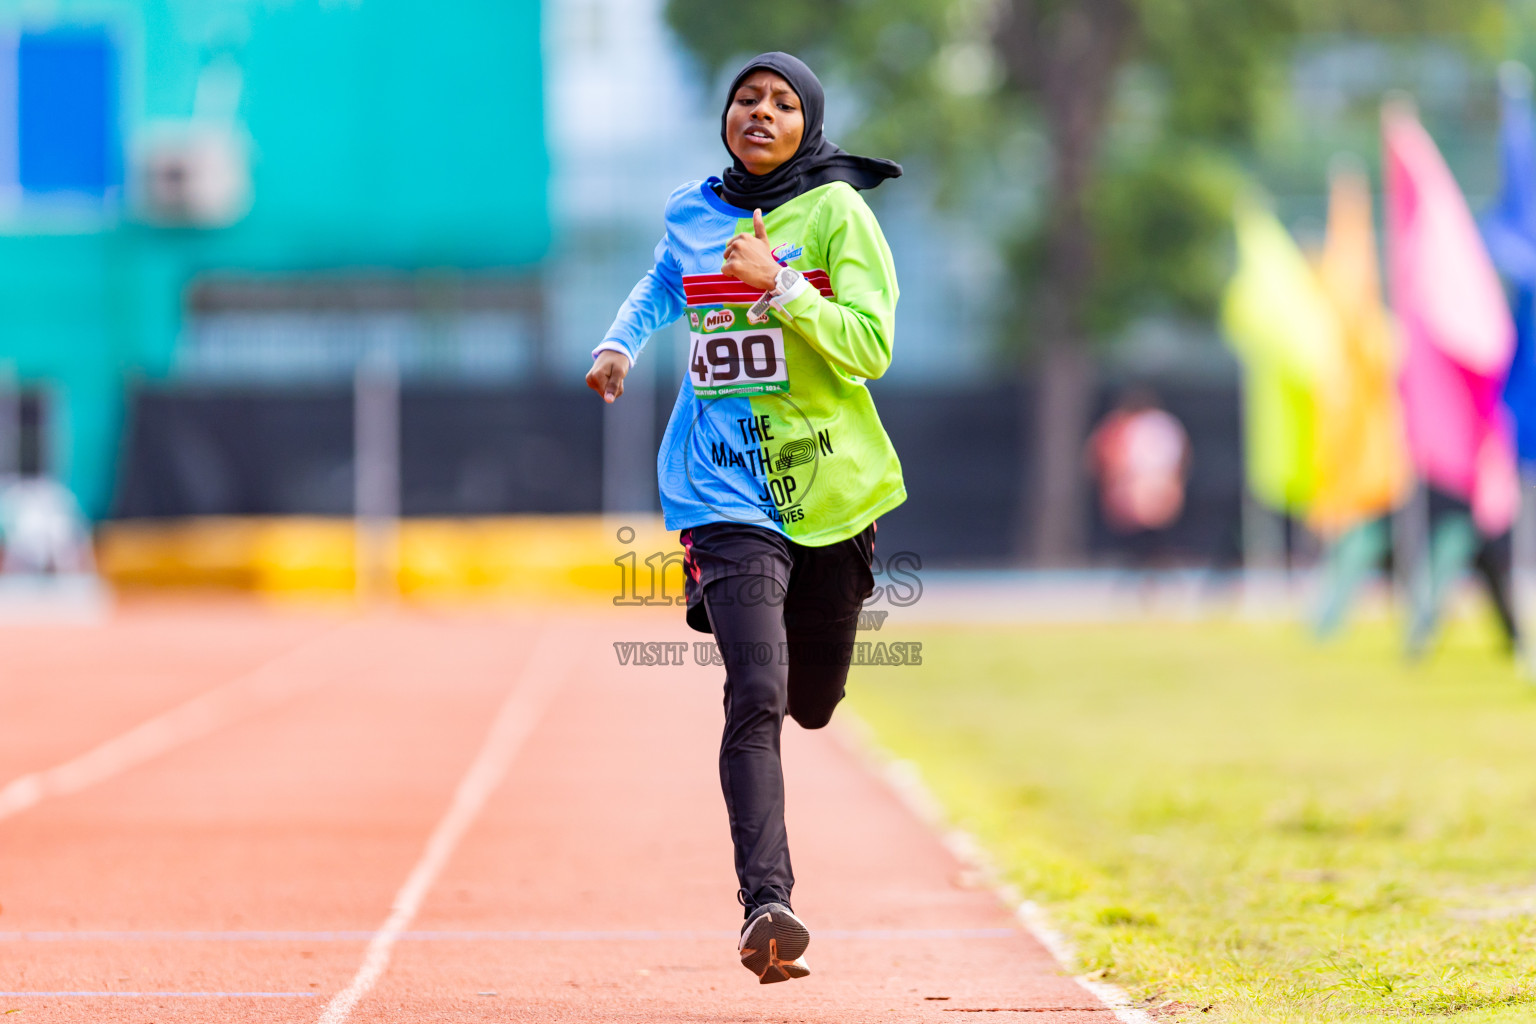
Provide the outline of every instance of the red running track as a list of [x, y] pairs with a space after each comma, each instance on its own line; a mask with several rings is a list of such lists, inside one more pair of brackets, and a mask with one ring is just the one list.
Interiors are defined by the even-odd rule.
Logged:
[[761, 987], [734, 959], [739, 913], [715, 761], [721, 669], [619, 666], [613, 640], [695, 640], [673, 613], [569, 616], [401, 611], [325, 619], [234, 604], [205, 607], [130, 603], [107, 627], [0, 628], [0, 1010], [25, 1021], [199, 1022], [612, 1021], [938, 1021], [1015, 1019], [1063, 1024], [1115, 1019], [1058, 968], [989, 893], [961, 886], [960, 864], [833, 736], [786, 726], [785, 755], [799, 912], [812, 928], [809, 980]]

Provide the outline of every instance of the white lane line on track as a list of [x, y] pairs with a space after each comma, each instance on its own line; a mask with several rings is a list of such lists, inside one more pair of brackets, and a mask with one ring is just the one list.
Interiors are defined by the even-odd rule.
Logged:
[[[978, 873], [1034, 939], [1043, 946], [1064, 972], [1070, 972], [1078, 958], [1067, 937], [1053, 926], [1042, 908], [1032, 901], [1022, 900], [1017, 889], [1004, 881], [986, 851], [971, 834], [949, 824], [946, 811], [928, 787], [915, 763], [898, 760], [880, 746], [872, 729], [861, 719], [845, 709], [838, 727], [832, 734], [850, 753], [862, 760], [896, 797], [920, 821], [937, 833], [942, 843], [960, 863]], [[1135, 1005], [1126, 992], [1114, 984], [1076, 974], [1072, 979], [1085, 991], [1100, 1001], [1120, 1024], [1154, 1024], [1150, 1015]]]
[[286, 701], [305, 689], [318, 685], [322, 678], [318, 673], [301, 671], [316, 649], [325, 645], [343, 630], [330, 630], [223, 684], [146, 721], [61, 765], [17, 777], [0, 789], [0, 821], [20, 813], [48, 798], [72, 794], [118, 775], [258, 711]]
[[[84, 943], [143, 942], [363, 942], [371, 940], [376, 932], [356, 930], [331, 931], [148, 931], [0, 932], [0, 942]], [[738, 930], [675, 930], [459, 931], [402, 931], [396, 939], [400, 942], [546, 942], [673, 941], [737, 939]], [[1015, 937], [1022, 933], [1016, 928], [929, 928], [921, 929], [817, 929], [817, 940], [993, 939]]]
[[347, 986], [333, 997], [318, 1020], [320, 1024], [341, 1024], [378, 981], [388, 965], [394, 947], [418, 911], [428, 891], [490, 796], [500, 786], [521, 746], [533, 730], [570, 665], [568, 649], [554, 629], [546, 628], [499, 710], [476, 757], [458, 785], [450, 805], [428, 839], [422, 855], [395, 896], [389, 915], [370, 941], [359, 969]]

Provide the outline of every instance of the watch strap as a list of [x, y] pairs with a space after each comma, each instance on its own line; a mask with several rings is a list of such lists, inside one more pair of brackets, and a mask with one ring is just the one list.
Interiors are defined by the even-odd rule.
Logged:
[[788, 287], [780, 289], [772, 298], [772, 305], [783, 313], [786, 304], [795, 300], [810, 286], [804, 274], [790, 268], [781, 269], [779, 276], [781, 280], [786, 276], [793, 275], [793, 280]]

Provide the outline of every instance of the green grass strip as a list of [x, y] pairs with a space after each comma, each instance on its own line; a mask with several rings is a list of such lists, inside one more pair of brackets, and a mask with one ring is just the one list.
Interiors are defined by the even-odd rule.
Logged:
[[1395, 630], [1368, 624], [1333, 646], [1317, 647], [1294, 627], [1240, 623], [1155, 623], [1119, 625], [907, 629], [878, 639], [923, 641], [923, 666], [855, 668], [851, 704], [894, 755], [914, 761], [954, 821], [981, 839], [1009, 879], [1046, 906], [1079, 947], [1083, 964], [1175, 1020], [1321, 1023], [1425, 1018], [1475, 1024], [1536, 1021], [1536, 690], [1519, 678], [1488, 632], [1461, 623], [1426, 665], [1404, 665]]

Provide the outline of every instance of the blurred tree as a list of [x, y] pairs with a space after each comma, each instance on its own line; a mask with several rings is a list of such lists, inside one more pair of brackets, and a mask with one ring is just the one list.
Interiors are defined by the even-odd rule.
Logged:
[[[779, 0], [771, 4], [723, 5], [714, 0], [668, 0], [668, 23], [712, 76], [750, 53], [779, 48], [798, 53], [856, 92], [860, 115], [855, 142], [877, 153], [932, 164], [952, 196], [981, 170], [1006, 164], [1005, 151], [1032, 121], [1042, 124], [1051, 159], [1037, 223], [1022, 225], [1013, 262], [1026, 357], [1034, 359], [1038, 390], [1025, 398], [1034, 445], [1018, 522], [1017, 553], [1043, 564], [1071, 564], [1082, 556], [1088, 518], [1080, 452], [1093, 409], [1096, 375], [1092, 344], [1150, 306], [1209, 316], [1224, 278], [1227, 225], [1239, 176], [1231, 148], [1249, 141], [1264, 119], [1267, 101], [1281, 89], [1292, 42], [1302, 33], [1455, 34], [1491, 50], [1499, 47], [1508, 13], [1505, 0], [1032, 0]], [[1135, 114], [1127, 146], [1108, 146], [1117, 89], [1132, 68], [1147, 74], [1161, 108]]]

